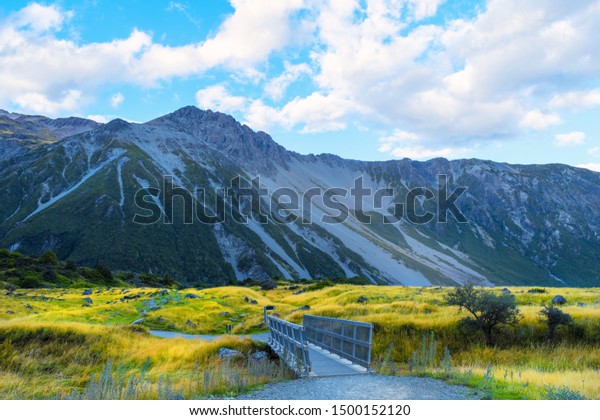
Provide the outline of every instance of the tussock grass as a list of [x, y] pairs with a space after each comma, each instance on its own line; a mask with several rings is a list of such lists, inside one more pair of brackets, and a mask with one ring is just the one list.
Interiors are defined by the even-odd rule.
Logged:
[[[28, 388], [26, 398], [46, 398], [51, 389], [65, 396], [72, 392], [82, 392], [93, 372], [97, 379], [110, 360], [122, 379], [137, 374], [148, 358], [152, 361], [143, 379], [158, 385], [159, 378], [170, 377], [172, 390], [184, 387], [186, 397], [192, 395], [190, 388], [195, 371], [217, 366], [211, 377], [226, 369], [214, 355], [219, 347], [230, 346], [245, 352], [252, 351], [252, 343], [231, 336], [214, 343], [179, 340], [161, 340], [129, 326], [132, 321], [143, 317], [145, 327], [201, 334], [222, 334], [230, 324], [234, 333], [248, 333], [263, 329], [263, 305], [275, 305], [281, 318], [300, 323], [304, 313], [349, 319], [374, 323], [373, 366], [388, 373], [406, 374], [411, 356], [420, 347], [423, 335], [435, 334], [439, 362], [446, 346], [451, 356], [455, 381], [476, 385], [484, 383], [488, 367], [501, 391], [495, 395], [502, 398], [541, 398], [547, 395], [546, 385], [566, 387], [588, 398], [600, 399], [600, 289], [545, 288], [545, 293], [527, 293], [528, 288], [510, 287], [517, 300], [523, 318], [517, 327], [498, 330], [496, 347], [486, 347], [480, 335], [467, 335], [458, 328], [458, 321], [466, 315], [444, 304], [448, 289], [439, 287], [411, 287], [338, 285], [301, 293], [281, 285], [277, 289], [264, 291], [257, 287], [223, 287], [208, 289], [169, 290], [166, 295], [158, 294], [161, 289], [143, 288], [93, 288], [92, 306], [83, 306], [81, 289], [17, 290], [13, 296], [0, 295], [0, 344], [9, 337], [15, 358], [5, 366], [22, 366], [18, 370], [1, 366], [0, 398], [10, 398]], [[539, 317], [539, 311], [558, 293], [569, 301], [560, 308], [574, 317], [574, 328], [558, 327], [556, 344], [547, 340], [547, 329]], [[52, 332], [51, 346], [33, 340], [30, 344], [21, 337], [46, 336]], [[225, 392], [234, 385], [212, 385], [198, 392]], [[439, 366], [422, 373], [441, 375]], [[248, 386], [270, 380], [266, 378], [251, 380]], [[82, 356], [72, 349], [83, 349], [82, 339], [87, 349]], [[360, 296], [368, 299], [367, 304], [357, 303]], [[151, 310], [148, 304], [153, 301], [158, 307]], [[195, 299], [184, 297], [190, 293], [197, 295]], [[297, 310], [307, 304], [311, 310]], [[120, 299], [140, 295], [134, 299]]]

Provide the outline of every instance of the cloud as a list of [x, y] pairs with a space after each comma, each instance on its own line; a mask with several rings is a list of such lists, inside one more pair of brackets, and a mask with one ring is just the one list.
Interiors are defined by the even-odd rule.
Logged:
[[466, 148], [450, 148], [450, 147], [435, 149], [428, 148], [420, 145], [394, 147], [389, 150], [386, 143], [379, 148], [379, 151], [388, 152], [393, 158], [406, 158], [418, 160], [434, 158], [438, 157], [453, 158], [464, 156], [472, 152], [472, 149]]
[[577, 131], [563, 134], [559, 134], [555, 135], [555, 145], [559, 147], [567, 147], [581, 145], [585, 143], [586, 136], [584, 132]]
[[260, 100], [254, 100], [248, 108], [245, 117], [245, 123], [256, 129], [267, 130], [275, 126], [279, 126], [289, 129], [295, 128], [304, 133], [335, 131], [344, 130], [347, 126], [346, 118], [350, 115], [361, 111], [361, 107], [351, 101], [332, 95], [324, 95], [320, 93], [314, 93], [304, 98], [296, 97], [282, 107], [278, 108], [266, 105]]
[[553, 107], [557, 108], [588, 109], [600, 105], [600, 88], [587, 91], [572, 91], [556, 95], [551, 99], [550, 104]]
[[196, 92], [196, 100], [197, 104], [200, 108], [209, 109], [226, 113], [236, 112], [246, 107], [246, 98], [239, 96], [232, 96], [223, 85], [214, 85]]
[[27, 27], [36, 32], [44, 32], [53, 29], [59, 29], [64, 21], [70, 19], [72, 16], [72, 12], [63, 12], [55, 5], [45, 6], [35, 3], [31, 3], [12, 16], [12, 21], [16, 27]]
[[537, 109], [530, 111], [526, 113], [520, 121], [519, 125], [523, 127], [530, 128], [537, 130], [544, 130], [553, 125], [559, 124], [561, 122], [561, 118], [557, 114], [553, 113], [545, 113]]
[[58, 98], [50, 98], [43, 94], [33, 93], [27, 93], [17, 96], [13, 101], [22, 109], [27, 109], [39, 114], [48, 115], [56, 115], [65, 112], [71, 112], [80, 108], [82, 100], [82, 92], [78, 90], [70, 90], [62, 92]]
[[112, 108], [117, 108], [124, 102], [125, 98], [123, 94], [119, 92], [113, 94], [110, 99], [110, 104]]
[[600, 158], [600, 146], [596, 146], [594, 147], [593, 147], [588, 150], [588, 154], [591, 156]]
[[581, 164], [577, 165], [577, 167], [586, 169], [597, 172], [600, 172], [600, 163], [589, 163], [585, 164]]
[[284, 62], [284, 71], [278, 76], [268, 81], [264, 88], [266, 95], [272, 99], [277, 100], [282, 99], [288, 87], [302, 76], [312, 74], [312, 70], [308, 64], [304, 63], [293, 65], [288, 62]]

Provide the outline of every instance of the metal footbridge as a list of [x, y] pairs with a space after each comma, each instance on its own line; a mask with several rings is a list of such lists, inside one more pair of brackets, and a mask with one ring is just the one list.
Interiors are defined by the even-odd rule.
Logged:
[[308, 315], [304, 315], [302, 325], [289, 322], [268, 314], [269, 310], [275, 309], [272, 305], [264, 308], [265, 324], [269, 330], [268, 344], [284, 360], [286, 364], [301, 376], [326, 376], [368, 374], [371, 357], [372, 331], [372, 324], [361, 322], [332, 318]]

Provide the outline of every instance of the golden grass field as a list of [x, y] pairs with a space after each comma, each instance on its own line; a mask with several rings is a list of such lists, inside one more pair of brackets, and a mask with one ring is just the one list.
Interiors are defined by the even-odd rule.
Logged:
[[[266, 366], [249, 366], [246, 360], [227, 362], [217, 356], [219, 347], [235, 348], [246, 354], [259, 350], [260, 345], [237, 337], [224, 337], [215, 342], [177, 339], [161, 339], [149, 335], [146, 328], [161, 329], [201, 334], [223, 334], [227, 325], [232, 325], [234, 334], [262, 330], [262, 310], [264, 305], [274, 305], [280, 317], [295, 322], [301, 322], [303, 313], [350, 319], [374, 323], [373, 368], [387, 374], [409, 374], [408, 361], [412, 353], [419, 348], [422, 337], [434, 332], [440, 359], [445, 346], [451, 353], [453, 376], [434, 364], [417, 373], [445, 377], [451, 381], [480, 386], [493, 377], [493, 398], [545, 398], [545, 385], [568, 388], [588, 398], [600, 399], [600, 289], [547, 289], [543, 294], [529, 294], [525, 287], [510, 287], [524, 316], [517, 328], [506, 328], [499, 332], [496, 347], [486, 347], [479, 336], [466, 336], [456, 325], [465, 314], [443, 303], [448, 288], [432, 287], [427, 288], [339, 285], [297, 295], [284, 284], [274, 290], [263, 291], [258, 288], [226, 287], [198, 290], [170, 290], [164, 295], [157, 289], [94, 288], [91, 296], [82, 296], [82, 289], [52, 289], [18, 290], [12, 295], [0, 294], [0, 399], [69, 397], [74, 391], [83, 391], [93, 373], [97, 379], [109, 362], [116, 380], [127, 381], [143, 372], [143, 383], [136, 383], [141, 390], [134, 395], [139, 398], [162, 398], [168, 383], [168, 394], [189, 397], [238, 392], [266, 382], [291, 378], [291, 373], [273, 361]], [[538, 313], [557, 294], [563, 295], [568, 301], [561, 309], [574, 317], [575, 328], [560, 327], [556, 344], [549, 343]], [[143, 326], [130, 326], [131, 322], [144, 317]], [[356, 302], [361, 295], [369, 300], [365, 305]], [[94, 302], [86, 307], [83, 297], [90, 297]], [[311, 306], [309, 311], [293, 311], [305, 305]], [[185, 298], [188, 293], [196, 294], [198, 298]], [[245, 301], [245, 297], [258, 302], [254, 305]]]

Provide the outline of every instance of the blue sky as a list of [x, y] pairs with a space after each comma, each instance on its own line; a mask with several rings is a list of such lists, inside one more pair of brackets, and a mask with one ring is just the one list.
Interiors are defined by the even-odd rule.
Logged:
[[333, 153], [350, 159], [383, 160], [407, 157], [421, 161], [438, 156], [450, 158], [480, 158], [517, 163], [543, 163], [558, 162], [600, 170], [600, 34], [600, 1], [524, 0], [473, 1], [413, 0], [318, 0], [144, 1], [67, 1], [31, 3], [6, 0], [0, 4], [0, 107], [11, 111], [43, 114], [53, 117], [75, 115], [106, 121], [116, 117], [143, 122], [190, 104], [231, 114], [256, 130], [265, 131], [286, 148], [303, 153]]

